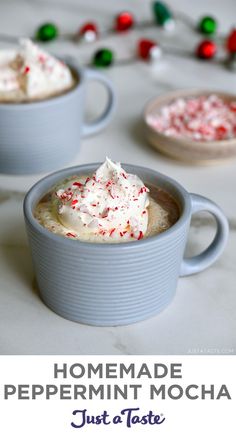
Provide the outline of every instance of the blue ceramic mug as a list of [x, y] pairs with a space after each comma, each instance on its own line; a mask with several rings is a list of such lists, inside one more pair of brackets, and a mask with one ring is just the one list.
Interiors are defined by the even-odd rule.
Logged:
[[[92, 135], [104, 128], [110, 120], [114, 110], [115, 100], [113, 85], [106, 76], [97, 71], [88, 69], [81, 69], [70, 61], [69, 65], [78, 77], [78, 82], [74, 88], [61, 95], [40, 101], [28, 103], [0, 103], [0, 172], [11, 174], [30, 174], [51, 171], [61, 167], [70, 162], [79, 151], [81, 137]], [[90, 123], [84, 122], [85, 93], [87, 80], [93, 80], [101, 82], [108, 91], [108, 102], [103, 114], [96, 120]]]
[[[54, 234], [41, 226], [34, 217], [34, 208], [42, 197], [59, 181], [71, 175], [80, 174], [86, 175], [94, 172], [101, 163], [97, 163], [65, 169], [52, 174], [36, 183], [26, 195], [24, 203], [24, 213], [26, 225], [37, 281], [41, 296], [46, 305], [59, 314], [68, 319], [87, 324], [103, 326], [109, 326], [130, 324], [157, 314], [169, 304], [174, 297], [179, 276], [184, 276], [197, 273], [207, 268], [216, 261], [224, 249], [228, 235], [228, 222], [220, 208], [214, 203], [208, 199], [196, 194], [189, 194], [179, 183], [168, 177], [148, 168], [130, 165], [123, 165], [126, 171], [138, 175], [146, 185], [155, 185], [169, 192], [179, 204], [181, 213], [177, 222], [161, 234], [137, 241], [114, 244], [103, 244], [84, 242], [73, 240]], [[197, 256], [185, 259], [184, 254], [192, 214], [203, 210], [210, 212], [216, 218], [216, 234], [212, 242], [207, 249]]]

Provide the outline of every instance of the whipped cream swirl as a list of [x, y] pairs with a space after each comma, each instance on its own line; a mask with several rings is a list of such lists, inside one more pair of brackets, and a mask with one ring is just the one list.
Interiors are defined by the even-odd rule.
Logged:
[[144, 184], [138, 176], [128, 173], [121, 167], [120, 163], [114, 163], [108, 157], [106, 160], [91, 177], [72, 177], [59, 185], [52, 196], [53, 204], [58, 218], [61, 224], [68, 229], [68, 237], [91, 236], [101, 236], [106, 239], [118, 240], [120, 241], [124, 240], [141, 239], [146, 234], [148, 223], [148, 212], [149, 198], [148, 194], [149, 190]]
[[75, 81], [69, 68], [62, 62], [42, 50], [29, 39], [20, 39], [20, 48], [16, 51], [10, 50], [0, 50], [0, 92], [3, 99], [5, 92], [6, 98], [10, 92], [13, 100], [15, 95], [16, 101], [20, 99], [30, 100], [31, 99], [45, 98], [59, 93], [72, 87]]

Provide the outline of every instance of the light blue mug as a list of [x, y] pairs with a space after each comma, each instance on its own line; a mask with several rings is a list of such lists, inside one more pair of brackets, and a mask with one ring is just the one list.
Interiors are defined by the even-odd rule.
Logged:
[[[32, 103], [0, 104], [0, 173], [15, 174], [29, 174], [52, 171], [62, 167], [71, 161], [79, 151], [81, 137], [92, 135], [104, 128], [109, 122], [113, 113], [115, 105], [115, 96], [113, 86], [109, 79], [99, 71], [88, 69], [82, 70], [70, 60], [68, 64], [75, 72], [79, 79], [75, 88], [60, 96]], [[96, 120], [90, 123], [84, 122], [85, 93], [87, 80], [93, 80], [101, 82], [106, 88], [108, 93], [108, 102], [103, 114]]]
[[[130, 165], [123, 165], [126, 171], [138, 175], [145, 183], [158, 186], [169, 192], [177, 201], [181, 210], [180, 218], [172, 227], [158, 235], [133, 242], [114, 244], [98, 244], [73, 240], [54, 234], [41, 226], [34, 217], [34, 208], [42, 197], [59, 181], [70, 175], [81, 174], [85, 175], [93, 173], [98, 167], [100, 163], [64, 169], [52, 174], [36, 183], [26, 195], [24, 203], [24, 213], [27, 231], [38, 285], [42, 299], [52, 310], [68, 319], [87, 324], [102, 326], [109, 326], [130, 324], [157, 314], [167, 306], [174, 297], [177, 285], [178, 277], [197, 273], [207, 268], [216, 261], [222, 252], [226, 244], [228, 236], [228, 223], [226, 217], [218, 206], [208, 199], [196, 194], [189, 194], [179, 183], [168, 177], [148, 168]], [[213, 241], [205, 251], [197, 256], [185, 259], [184, 254], [192, 214], [203, 210], [210, 212], [216, 218], [216, 234]]]

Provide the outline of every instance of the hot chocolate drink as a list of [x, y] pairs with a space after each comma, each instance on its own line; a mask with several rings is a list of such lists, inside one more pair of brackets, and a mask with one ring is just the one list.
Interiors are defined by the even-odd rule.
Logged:
[[161, 188], [143, 183], [138, 176], [126, 173], [119, 163], [114, 163], [108, 159], [101, 165], [93, 175], [74, 175], [60, 182], [54, 187], [39, 201], [34, 213], [36, 218], [41, 225], [52, 232], [68, 238], [96, 243], [120, 243], [138, 240], [156, 235], [168, 229], [178, 220], [180, 213], [179, 205], [170, 194]]
[[[27, 194], [24, 203], [24, 214], [38, 286], [43, 300], [53, 311], [66, 318], [83, 323], [101, 326], [113, 326], [130, 324], [151, 317], [165, 309], [174, 297], [179, 276], [195, 274], [209, 267], [219, 256], [226, 243], [228, 234], [228, 223], [220, 208], [214, 203], [206, 198], [196, 194], [190, 194], [176, 181], [152, 169], [127, 164], [124, 171], [119, 163], [112, 163], [109, 159], [96, 171], [93, 163], [62, 170], [47, 176], [33, 186]], [[213, 215], [216, 220], [216, 236], [205, 251], [192, 258], [183, 258], [192, 214], [200, 211], [207, 211]]]

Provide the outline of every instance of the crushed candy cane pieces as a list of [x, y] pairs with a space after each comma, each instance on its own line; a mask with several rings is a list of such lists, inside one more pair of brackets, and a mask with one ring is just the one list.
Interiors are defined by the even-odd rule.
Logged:
[[236, 138], [236, 102], [228, 102], [213, 94], [208, 96], [199, 96], [186, 99], [180, 98], [173, 101], [168, 105], [163, 106], [158, 113], [147, 116], [147, 123], [157, 131], [171, 137], [182, 138], [186, 138], [197, 141], [218, 141]]

